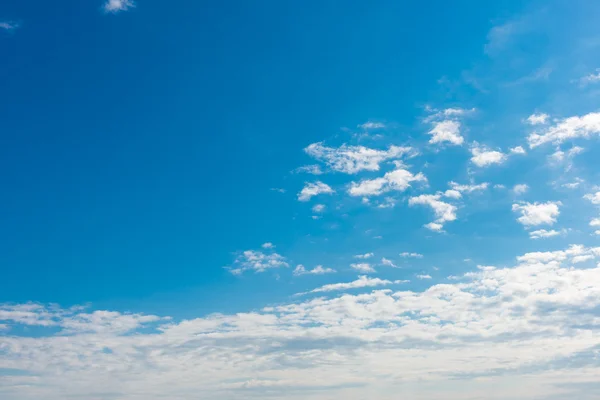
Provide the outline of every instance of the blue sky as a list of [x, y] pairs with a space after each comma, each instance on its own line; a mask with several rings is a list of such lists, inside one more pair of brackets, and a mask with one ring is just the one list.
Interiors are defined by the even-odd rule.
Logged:
[[395, 399], [400, 392], [408, 399], [592, 399], [598, 397], [600, 305], [600, 170], [598, 162], [600, 127], [600, 5], [593, 1], [428, 2], [216, 2], [186, 1], [173, 5], [151, 0], [70, 1], [54, 2], [7, 0], [0, 7], [0, 85], [0, 177], [3, 190], [0, 211], [0, 397], [8, 399], [156, 399], [160, 398]]

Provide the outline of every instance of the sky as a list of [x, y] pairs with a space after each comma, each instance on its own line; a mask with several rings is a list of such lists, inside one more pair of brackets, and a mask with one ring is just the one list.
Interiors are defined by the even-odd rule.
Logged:
[[68, 1], [4, 0], [0, 6], [0, 269], [0, 398], [8, 400], [302, 399], [527, 400], [600, 399], [600, 78], [600, 3], [590, 0], [471, 2], [324, 1], [284, 2], [113, 0]]

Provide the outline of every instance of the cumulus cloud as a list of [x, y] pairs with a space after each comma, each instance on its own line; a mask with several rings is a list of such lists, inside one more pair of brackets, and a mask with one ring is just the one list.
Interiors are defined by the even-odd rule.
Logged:
[[395, 268], [400, 268], [396, 265], [395, 265], [393, 261], [384, 257], [381, 260], [381, 265], [390, 267]]
[[517, 195], [523, 194], [527, 192], [529, 188], [530, 187], [526, 184], [518, 184], [513, 187], [513, 192]]
[[441, 201], [441, 194], [430, 195], [422, 195], [409, 198], [409, 206], [420, 205], [425, 205], [431, 207], [435, 214], [436, 220], [431, 223], [425, 225], [425, 227], [433, 231], [441, 231], [445, 222], [456, 220], [456, 213], [457, 209], [454, 205]]
[[274, 244], [270, 242], [263, 243], [261, 247], [265, 249], [271, 249], [275, 248], [275, 245]]
[[589, 225], [592, 227], [600, 227], [600, 218], [595, 218], [591, 220]]
[[482, 191], [487, 189], [489, 185], [487, 182], [485, 182], [478, 184], [460, 184], [456, 182], [450, 180], [449, 185], [452, 189], [452, 190], [457, 191], [461, 193], [472, 193], [478, 191]]
[[600, 191], [599, 191], [595, 193], [591, 193], [584, 195], [584, 199], [585, 199], [589, 200], [592, 204], [596, 205], [600, 205]]
[[600, 135], [600, 112], [593, 112], [582, 116], [575, 116], [563, 119], [539, 131], [534, 132], [529, 135], [527, 139], [530, 147], [533, 148], [547, 143], [560, 144], [566, 141], [578, 138], [588, 138], [594, 135]]
[[365, 179], [358, 182], [352, 182], [349, 187], [348, 192], [351, 196], [359, 196], [363, 197], [380, 195], [392, 191], [404, 191], [411, 186], [411, 182], [425, 182], [427, 181], [426, 177], [422, 173], [414, 174], [407, 170], [403, 169], [396, 169], [396, 170], [388, 172], [382, 177], [373, 179]]
[[517, 146], [515, 147], [510, 149], [510, 153], [513, 154], [523, 155], [527, 153], [526, 152], [525, 149], [521, 146]]
[[[142, 398], [152, 400], [163, 398], [233, 399], [295, 396], [315, 400], [336, 397], [368, 398], [376, 389], [383, 399], [396, 399], [399, 378], [405, 395], [412, 398], [457, 400], [476, 397], [501, 399], [572, 398], [590, 400], [596, 397], [590, 390], [600, 373], [595, 356], [600, 342], [596, 334], [600, 326], [597, 313], [600, 303], [600, 266], [594, 266], [600, 256], [600, 249], [576, 245], [563, 250], [528, 253], [518, 257], [515, 264], [504, 268], [482, 267], [458, 277], [449, 283], [431, 285], [421, 291], [391, 289], [397, 281], [363, 277], [354, 282], [334, 284], [315, 289], [330, 296], [283, 303], [248, 312], [209, 315], [183, 320], [106, 310], [89, 311], [80, 307], [71, 309], [35, 304], [0, 305], [0, 323], [10, 330], [2, 339], [0, 367], [18, 373], [2, 375], [2, 396], [11, 399], [90, 399], [107, 397], [107, 388], [122, 399]], [[37, 325], [38, 321], [50, 321], [47, 327]]]
[[362, 129], [367, 130], [382, 129], [386, 127], [385, 123], [379, 122], [370, 121], [362, 124], [359, 124], [358, 127]]
[[312, 207], [312, 211], [316, 213], [321, 213], [325, 211], [326, 206], [322, 204], [317, 204]]
[[471, 160], [476, 166], [481, 167], [487, 167], [491, 165], [504, 163], [508, 159], [507, 155], [499, 151], [490, 149], [489, 147], [480, 144], [476, 142], [474, 142], [471, 148], [471, 153], [472, 155]]
[[427, 279], [432, 279], [432, 277], [430, 275], [426, 274], [419, 274], [415, 276], [417, 277], [417, 278], [422, 280]]
[[527, 123], [530, 125], [541, 125], [546, 124], [549, 117], [549, 115], [544, 113], [540, 113], [538, 114], [534, 114], [530, 115], [527, 119]]
[[451, 189], [449, 190], [447, 190], [444, 192], [444, 196], [449, 198], [456, 199], [460, 199], [462, 196], [461, 192], [457, 190]]
[[350, 265], [351, 268], [362, 273], [372, 273], [376, 272], [374, 268], [368, 263], [354, 263]]
[[419, 253], [413, 252], [403, 252], [399, 254], [399, 255], [404, 258], [423, 258], [423, 255]]
[[516, 212], [520, 212], [521, 216], [516, 220], [524, 226], [534, 226], [546, 224], [547, 225], [552, 225], [556, 222], [560, 212], [559, 207], [563, 204], [559, 201], [554, 202], [550, 201], [543, 203], [534, 202], [536, 203], [521, 202], [512, 206], [512, 210]]
[[117, 13], [122, 11], [126, 11], [130, 9], [135, 7], [135, 4], [133, 0], [108, 0], [103, 7], [105, 12], [110, 13]]
[[320, 181], [309, 183], [305, 183], [304, 187], [298, 195], [298, 200], [303, 202], [308, 201], [313, 197], [322, 194], [333, 194], [334, 190], [328, 185]]
[[300, 264], [294, 269], [293, 274], [293, 275], [297, 276], [308, 275], [320, 275], [334, 273], [336, 272], [336, 270], [331, 268], [326, 268], [321, 265], [316, 266], [316, 267], [311, 270], [307, 270], [304, 266]]
[[444, 121], [435, 122], [432, 129], [428, 133], [432, 136], [428, 143], [435, 144], [439, 144], [448, 143], [454, 145], [461, 145], [464, 143], [464, 139], [460, 132], [461, 124], [459, 121], [451, 120], [442, 120]]
[[[265, 253], [261, 251], [251, 250], [246, 250], [237, 257], [231, 267], [227, 267], [232, 274], [239, 275], [248, 270], [252, 270], [256, 273], [264, 272], [268, 269], [273, 269], [290, 266], [287, 262], [286, 258], [275, 252], [269, 253]], [[262, 247], [268, 250], [274, 247], [264, 247], [265, 245], [272, 246], [270, 243], [266, 243]]]
[[374, 253], [370, 252], [370, 253], [361, 254], [357, 255], [354, 256], [354, 258], [362, 259], [366, 259], [370, 258], [374, 256]]
[[561, 234], [561, 232], [554, 230], [550, 230], [540, 229], [542, 230], [530, 231], [529, 235], [531, 239], [540, 239], [553, 237], [557, 236]]
[[326, 164], [331, 170], [348, 174], [355, 174], [361, 171], [379, 171], [381, 162], [399, 158], [412, 152], [412, 147], [391, 146], [386, 150], [378, 150], [369, 148], [362, 146], [351, 146], [345, 144], [337, 148], [328, 147], [320, 143], [314, 143], [305, 148], [305, 152], [312, 157]]

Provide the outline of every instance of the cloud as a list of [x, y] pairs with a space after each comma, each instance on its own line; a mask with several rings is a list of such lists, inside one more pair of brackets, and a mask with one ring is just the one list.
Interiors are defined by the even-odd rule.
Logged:
[[404, 258], [419, 258], [419, 259], [424, 257], [422, 254], [414, 252], [403, 252], [399, 254], [399, 255]]
[[487, 167], [494, 164], [502, 164], [508, 159], [507, 155], [499, 151], [493, 150], [486, 146], [480, 145], [476, 142], [474, 142], [471, 148], [471, 153], [472, 155], [471, 160], [476, 166], [481, 167]]
[[381, 265], [390, 267], [395, 268], [399, 268], [398, 266], [393, 263], [393, 261], [384, 257], [381, 260]]
[[328, 185], [320, 181], [318, 181], [311, 183], [305, 183], [304, 187], [298, 195], [298, 201], [309, 201], [313, 197], [320, 194], [333, 194], [335, 191]]
[[529, 188], [530, 187], [526, 184], [518, 184], [513, 187], [513, 192], [517, 195], [523, 194], [527, 192]]
[[306, 173], [314, 175], [320, 175], [324, 173], [319, 165], [318, 165], [312, 164], [314, 165], [308, 165], [299, 167], [294, 170], [294, 172], [299, 173]]
[[359, 276], [359, 278], [353, 282], [343, 283], [329, 284], [315, 289], [311, 291], [311, 293], [328, 292], [333, 291], [337, 291], [370, 287], [383, 286], [393, 284], [403, 283], [406, 281], [394, 281], [386, 280], [378, 278], [372, 278], [365, 276]]
[[478, 191], [482, 191], [487, 189], [489, 185], [487, 182], [485, 182], [478, 184], [458, 184], [457, 182], [451, 181], [450, 180], [449, 185], [452, 189], [461, 193], [472, 193]]
[[358, 125], [359, 128], [366, 130], [382, 129], [386, 127], [386, 125], [385, 124], [381, 122], [376, 122], [371, 121]]
[[534, 226], [546, 224], [547, 225], [553, 225], [556, 221], [560, 213], [559, 207], [563, 204], [559, 201], [554, 202], [550, 201], [543, 203], [534, 202], [536, 203], [521, 202], [512, 206], [512, 210], [516, 212], [520, 212], [521, 216], [516, 220], [524, 226]]
[[103, 7], [105, 12], [110, 13], [117, 13], [122, 11], [126, 11], [130, 9], [135, 7], [135, 4], [133, 0], [108, 0]]
[[[461, 400], [466, 398], [595, 399], [597, 392], [589, 393], [600, 372], [595, 355], [600, 342], [596, 334], [600, 325], [597, 312], [600, 306], [600, 267], [589, 263], [600, 258], [600, 249], [577, 245], [561, 250], [523, 254], [510, 266], [477, 268], [448, 283], [429, 285], [423, 291], [390, 290], [397, 281], [363, 277], [354, 282], [338, 283], [315, 289], [330, 296], [272, 305], [254, 311], [208, 315], [186, 319], [103, 310], [90, 311], [81, 307], [65, 309], [55, 306], [34, 304], [0, 305], [0, 322], [10, 329], [1, 341], [2, 396], [10, 399], [88, 399], [114, 397], [126, 399], [175, 399], [304, 398], [315, 400], [335, 397], [370, 398], [376, 390], [380, 399], [396, 399], [400, 380], [403, 392], [408, 398]], [[51, 326], [29, 325], [48, 320]], [[357, 292], [335, 293], [352, 289]]]
[[334, 171], [350, 174], [355, 174], [361, 171], [378, 171], [380, 168], [379, 164], [384, 161], [389, 160], [396, 159], [408, 154], [412, 151], [411, 147], [390, 146], [387, 150], [378, 150], [369, 148], [362, 146], [352, 146], [344, 144], [338, 148], [333, 148], [325, 146], [321, 143], [314, 143], [305, 148], [305, 152], [312, 157], [324, 163]]
[[374, 253], [370, 252], [372, 253], [370, 253], [355, 255], [354, 258], [362, 259], [366, 259], [370, 258], [374, 256]]
[[544, 113], [539, 113], [541, 114], [533, 114], [528, 117], [526, 121], [530, 125], [542, 125], [546, 124], [549, 117], [549, 115]]
[[326, 206], [322, 204], [317, 204], [312, 207], [312, 211], [316, 213], [321, 213], [325, 211]]
[[432, 278], [430, 275], [426, 274], [419, 274], [415, 276], [418, 277], [416, 278], [423, 280], [433, 279]]
[[272, 188], [269, 190], [274, 191], [279, 193], [283, 193], [282, 194], [286, 192], [286, 190], [282, 188]]
[[297, 276], [308, 275], [320, 275], [332, 273], [336, 273], [336, 270], [335, 270], [331, 268], [325, 268], [321, 265], [316, 266], [316, 267], [311, 270], [307, 270], [303, 265], [299, 265], [293, 270], [293, 275]]
[[451, 189], [449, 190], [447, 190], [444, 192], [444, 196], [449, 198], [456, 199], [460, 199], [462, 196], [461, 192], [457, 190]]
[[588, 138], [594, 135], [600, 134], [600, 112], [593, 112], [582, 116], [575, 116], [560, 120], [554, 124], [537, 132], [531, 133], [527, 139], [530, 147], [534, 148], [541, 145], [549, 143], [558, 144], [578, 138]]
[[591, 84], [595, 84], [600, 83], [600, 68], [596, 69], [596, 73], [591, 73], [579, 79], [580, 86], [584, 87]]
[[435, 213], [436, 220], [424, 226], [427, 228], [434, 231], [441, 231], [445, 222], [456, 220], [456, 213], [457, 209], [456, 206], [444, 202], [440, 200], [441, 196], [440, 194], [433, 195], [422, 195], [409, 198], [409, 206], [420, 205], [425, 205], [431, 207]]
[[548, 238], [557, 236], [561, 234], [561, 232], [554, 230], [550, 230], [540, 229], [542, 230], [538, 230], [530, 232], [529, 235], [531, 239], [537, 239]]
[[0, 21], [0, 29], [2, 29], [8, 31], [12, 31], [18, 28], [19, 28], [20, 24], [15, 22], [7, 21]]
[[584, 148], [578, 146], [574, 146], [566, 152], [559, 149], [557, 149], [554, 153], [549, 156], [549, 159], [552, 164], [561, 164], [565, 162], [569, 162], [568, 169], [572, 167], [571, 161], [575, 155], [582, 153], [584, 150]]
[[271, 249], [275, 248], [275, 245], [274, 244], [270, 242], [267, 242], [261, 245], [263, 246], [260, 246], [264, 249]]
[[561, 186], [570, 189], [574, 189], [580, 186], [580, 184], [584, 182], [584, 180], [578, 177], [576, 177], [573, 182], [566, 183]]
[[589, 224], [592, 227], [600, 227], [600, 218], [595, 218], [591, 220]]
[[525, 155], [526, 153], [525, 149], [521, 146], [517, 146], [515, 147], [510, 149], [510, 153], [512, 154], [519, 155]]
[[428, 143], [435, 144], [439, 144], [448, 143], [454, 145], [461, 145], [464, 143], [464, 139], [460, 133], [461, 124], [459, 121], [451, 120], [442, 120], [444, 121], [435, 122], [432, 129], [428, 133], [432, 136]]
[[591, 193], [584, 195], [584, 199], [585, 199], [589, 200], [592, 204], [596, 205], [600, 205], [600, 191], [599, 191], [595, 193]]
[[352, 269], [356, 270], [362, 273], [372, 273], [376, 272], [374, 268], [368, 263], [354, 263], [350, 265]]
[[[239, 255], [235, 260], [232, 267], [227, 267], [233, 275], [239, 275], [248, 270], [252, 270], [256, 273], [260, 273], [264, 272], [268, 269], [272, 269], [290, 266], [287, 262], [286, 258], [276, 253], [265, 253], [261, 251], [251, 250], [246, 250]], [[274, 247], [265, 247], [265, 249], [271, 249]], [[272, 245], [270, 243], [266, 243], [266, 245]]]
[[411, 182], [426, 182], [427, 178], [422, 173], [414, 174], [407, 170], [403, 169], [396, 169], [396, 170], [388, 172], [382, 177], [373, 179], [364, 179], [357, 183], [353, 181], [350, 185], [348, 192], [351, 196], [359, 196], [364, 197], [381, 195], [390, 191], [404, 191], [411, 186]]

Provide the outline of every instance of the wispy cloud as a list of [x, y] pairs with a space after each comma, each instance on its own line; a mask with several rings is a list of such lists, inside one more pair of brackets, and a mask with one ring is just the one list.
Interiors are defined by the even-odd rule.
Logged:
[[108, 0], [103, 7], [104, 11], [108, 13], [116, 13], [128, 10], [137, 6], [133, 0]]

